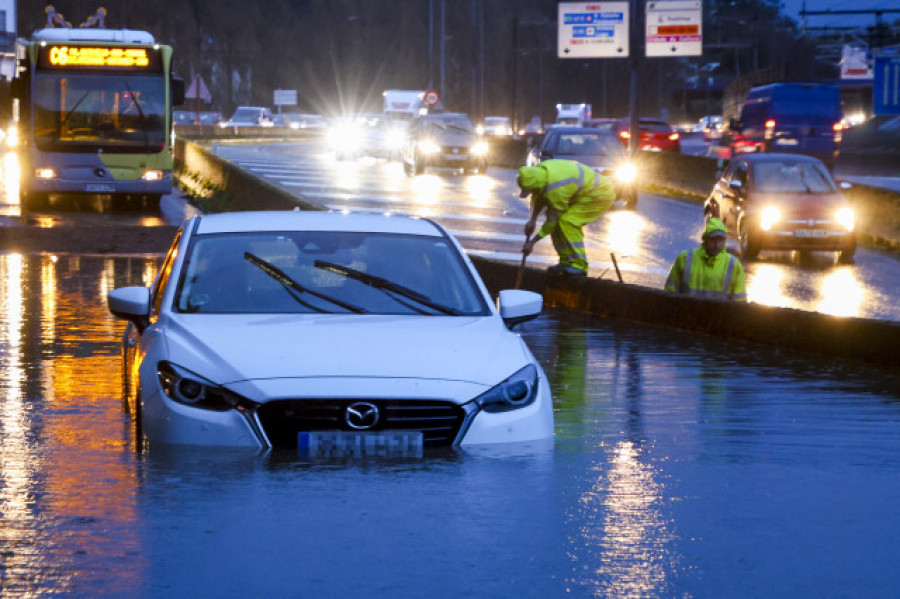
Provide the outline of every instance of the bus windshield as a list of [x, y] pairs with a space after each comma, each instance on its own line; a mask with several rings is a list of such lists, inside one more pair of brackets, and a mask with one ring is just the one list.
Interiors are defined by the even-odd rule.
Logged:
[[159, 76], [125, 76], [121, 74], [95, 74], [46, 72], [36, 74], [33, 92], [34, 132], [36, 145], [41, 151], [94, 152], [101, 150], [130, 153], [149, 153], [162, 151], [166, 144], [165, 101], [164, 79]]

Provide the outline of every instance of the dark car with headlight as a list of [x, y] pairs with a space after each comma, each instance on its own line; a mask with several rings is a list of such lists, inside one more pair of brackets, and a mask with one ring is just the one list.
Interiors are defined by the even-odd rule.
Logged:
[[732, 160], [705, 202], [705, 214], [722, 218], [729, 232], [729, 236], [739, 242], [743, 259], [753, 259], [763, 250], [837, 251], [842, 262], [851, 262], [856, 250], [855, 218], [853, 209], [823, 162], [815, 157], [780, 153], [742, 155]]
[[637, 204], [636, 171], [625, 150], [611, 131], [591, 127], [551, 127], [538, 144], [530, 150], [526, 160], [527, 166], [534, 166], [545, 160], [552, 159], [561, 159], [572, 160], [591, 167], [612, 179], [617, 193], [617, 200], [622, 200], [627, 209], [635, 209]]
[[470, 174], [487, 172], [488, 144], [477, 132], [474, 123], [468, 115], [460, 113], [437, 113], [418, 117], [410, 123], [402, 153], [402, 160], [406, 173], [410, 176], [421, 174], [429, 167], [461, 169]]

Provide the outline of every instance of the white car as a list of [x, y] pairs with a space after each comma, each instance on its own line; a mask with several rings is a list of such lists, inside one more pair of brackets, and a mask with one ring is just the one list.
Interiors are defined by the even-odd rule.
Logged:
[[224, 213], [192, 217], [182, 225], [152, 287], [123, 287], [107, 294], [111, 313], [130, 321], [123, 338], [126, 393], [138, 426], [149, 443], [294, 449], [311, 456], [339, 456], [364, 454], [419, 455], [428, 448], [550, 439], [554, 425], [550, 388], [543, 370], [512, 326], [540, 315], [543, 296], [524, 290], [501, 290], [496, 308], [480, 277], [457, 241], [441, 225], [426, 219], [330, 212], [269, 211]]
[[237, 108], [235, 112], [229, 120], [220, 122], [219, 126], [223, 128], [234, 127], [270, 127], [274, 126], [274, 116], [268, 108], [253, 106], [242, 106]]

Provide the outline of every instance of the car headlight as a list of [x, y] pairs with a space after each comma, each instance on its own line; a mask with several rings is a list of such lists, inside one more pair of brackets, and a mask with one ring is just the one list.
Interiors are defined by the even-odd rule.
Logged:
[[538, 372], [534, 365], [530, 364], [514, 374], [474, 400], [478, 406], [487, 412], [493, 413], [514, 410], [528, 405], [534, 402], [537, 395], [538, 383]]
[[162, 170], [149, 170], [142, 173], [141, 179], [145, 181], [160, 181], [164, 178], [164, 174]]
[[431, 154], [440, 152], [440, 146], [431, 140], [423, 140], [418, 143], [418, 147], [420, 151], [426, 154]]
[[767, 206], [761, 211], [760, 224], [761, 230], [767, 231], [771, 230], [775, 223], [777, 223], [781, 218], [780, 210], [774, 206]]
[[615, 179], [624, 183], [630, 183], [634, 181], [637, 175], [637, 169], [632, 163], [626, 163], [617, 168], [614, 174]]
[[474, 155], [479, 156], [483, 156], [487, 154], [489, 148], [487, 142], [479, 142], [472, 146], [470, 152]]
[[253, 402], [183, 368], [169, 362], [161, 361], [158, 365], [158, 376], [160, 384], [167, 397], [179, 403], [190, 406], [215, 411], [226, 411], [234, 408], [245, 409], [253, 406]]
[[47, 180], [56, 178], [57, 174], [54, 169], [47, 167], [43, 167], [35, 169], [35, 177], [39, 179]]
[[17, 147], [19, 138], [17, 127], [13, 126], [8, 129], [6, 133], [6, 143], [8, 147]]
[[849, 207], [842, 207], [835, 214], [835, 218], [840, 225], [848, 231], [853, 231], [855, 224], [855, 215], [853, 210]]
[[329, 132], [329, 139], [331, 147], [336, 151], [351, 152], [358, 150], [363, 145], [363, 134], [361, 128], [353, 124], [343, 124], [335, 127]]

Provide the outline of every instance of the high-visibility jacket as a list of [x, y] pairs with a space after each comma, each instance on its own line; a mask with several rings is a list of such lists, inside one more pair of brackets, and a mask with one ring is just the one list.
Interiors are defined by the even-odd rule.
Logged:
[[665, 284], [665, 290], [682, 293], [695, 297], [726, 300], [747, 301], [744, 271], [740, 260], [728, 253], [723, 251], [715, 256], [710, 256], [702, 246], [691, 251], [686, 250], [679, 253], [673, 265]]
[[591, 168], [574, 161], [554, 159], [541, 162], [539, 166], [547, 171], [547, 180], [540, 192], [534, 194], [535, 201], [541, 202], [547, 206], [546, 220], [537, 234], [542, 238], [552, 234], [558, 226], [558, 215], [565, 212], [575, 225], [582, 226], [596, 219], [612, 205], [616, 197], [616, 193], [611, 181]]

